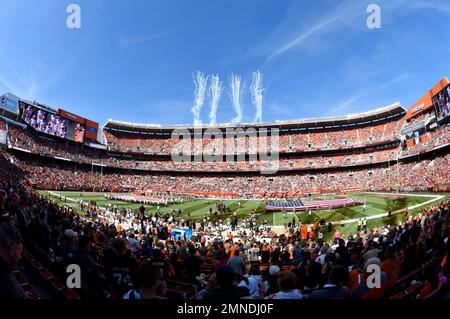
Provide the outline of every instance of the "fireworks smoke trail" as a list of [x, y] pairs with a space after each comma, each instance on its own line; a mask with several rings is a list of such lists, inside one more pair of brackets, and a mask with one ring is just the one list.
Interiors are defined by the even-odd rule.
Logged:
[[210, 125], [215, 125], [216, 123], [216, 119], [218, 106], [223, 88], [222, 83], [220, 80], [218, 75], [211, 75], [210, 88], [209, 92], [210, 98], [211, 108], [209, 117], [210, 121]]
[[255, 72], [253, 72], [253, 79], [252, 83], [250, 87], [250, 91], [252, 95], [252, 102], [255, 106], [256, 110], [254, 122], [258, 123], [262, 122], [262, 110], [263, 98], [263, 94], [265, 90], [262, 85], [262, 82], [263, 76], [258, 70]]
[[245, 89], [245, 84], [241, 84], [241, 77], [237, 75], [231, 74], [230, 79], [230, 86], [231, 92], [229, 92], [229, 94], [233, 107], [233, 108], [237, 115], [236, 116], [232, 121], [232, 124], [236, 124], [241, 122], [242, 120], [243, 115], [242, 108], [241, 104]]
[[200, 114], [202, 106], [203, 106], [205, 97], [208, 78], [203, 73], [199, 71], [194, 75], [193, 73], [193, 79], [195, 86], [194, 97], [195, 95], [194, 105], [192, 109], [190, 110], [193, 112], [194, 116], [194, 126], [196, 126], [201, 125]]

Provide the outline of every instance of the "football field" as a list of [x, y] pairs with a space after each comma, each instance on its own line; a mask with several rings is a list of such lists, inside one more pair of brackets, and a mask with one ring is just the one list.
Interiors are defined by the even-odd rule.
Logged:
[[[313, 210], [310, 216], [306, 211], [298, 212], [291, 211], [287, 213], [266, 211], [264, 200], [234, 200], [200, 199], [188, 200], [178, 204], [160, 205], [160, 212], [168, 212], [181, 210], [182, 217], [190, 213], [191, 218], [198, 221], [208, 214], [210, 208], [215, 209], [218, 203], [223, 202], [229, 209], [231, 213], [219, 215], [224, 220], [235, 212], [239, 218], [248, 217], [253, 210], [257, 210], [257, 222], [261, 223], [264, 219], [272, 226], [281, 227], [292, 221], [311, 224], [322, 218], [333, 224], [331, 234], [325, 234], [325, 238], [329, 238], [337, 227], [345, 235], [356, 232], [358, 219], [366, 217], [368, 230], [384, 224], [397, 224], [406, 218], [402, 214], [408, 206], [411, 213], [415, 214], [431, 205], [439, 204], [446, 198], [447, 194], [440, 194], [370, 193], [349, 194], [348, 196], [360, 199], [366, 202], [366, 210], [361, 206], [348, 207], [337, 209]], [[38, 191], [42, 194], [61, 204], [67, 205], [77, 209], [81, 213], [77, 201], [81, 196], [84, 202], [95, 201], [98, 206], [104, 209], [107, 203], [126, 208], [138, 209], [142, 204], [113, 200], [107, 200], [103, 193], [82, 192]], [[158, 205], [145, 205], [147, 213], [156, 213]], [[392, 217], [388, 219], [387, 214], [390, 207], [393, 212]]]

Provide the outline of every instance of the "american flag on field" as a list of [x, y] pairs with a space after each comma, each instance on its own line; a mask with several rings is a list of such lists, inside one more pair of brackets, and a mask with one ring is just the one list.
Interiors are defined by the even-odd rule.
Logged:
[[301, 200], [289, 201], [276, 201], [267, 203], [265, 207], [267, 210], [277, 211], [288, 210], [301, 210], [318, 209], [339, 208], [363, 204], [361, 200], [350, 198], [340, 198], [336, 199], [329, 199], [309, 200], [299, 201]]

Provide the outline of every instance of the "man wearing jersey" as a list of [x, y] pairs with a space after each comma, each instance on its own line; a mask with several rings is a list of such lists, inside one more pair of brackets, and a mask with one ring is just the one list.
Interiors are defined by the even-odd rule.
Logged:
[[255, 243], [251, 249], [249, 251], [249, 258], [250, 262], [252, 265], [260, 263], [259, 262], [259, 256], [260, 250], [258, 246], [259, 245]]
[[126, 249], [124, 239], [118, 238], [113, 241], [111, 249], [105, 251], [104, 259], [105, 271], [108, 282], [110, 283], [112, 292], [114, 297], [119, 298], [132, 288], [135, 281], [138, 264], [136, 260]]
[[168, 279], [170, 272], [173, 276], [173, 270], [164, 255], [160, 249], [152, 249], [150, 256], [144, 259], [145, 263], [152, 266], [159, 270], [159, 275], [160, 281], [156, 291], [161, 295], [165, 295], [163, 293], [166, 289], [165, 281]]

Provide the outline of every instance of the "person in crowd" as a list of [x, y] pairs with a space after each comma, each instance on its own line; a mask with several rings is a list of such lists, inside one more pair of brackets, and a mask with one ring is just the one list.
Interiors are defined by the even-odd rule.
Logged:
[[297, 278], [293, 272], [287, 271], [280, 271], [277, 275], [277, 280], [279, 292], [268, 296], [266, 299], [302, 299], [303, 297], [301, 292], [296, 288], [297, 284]]
[[[381, 271], [381, 264], [380, 259], [376, 257], [372, 257], [365, 264], [359, 284], [352, 292], [351, 298], [356, 299], [380, 299], [384, 296], [384, 292], [388, 284], [387, 280], [387, 276], [385, 272]], [[380, 271], [374, 270], [369, 270], [369, 266], [375, 266], [372, 268], [380, 270]], [[379, 278], [371, 277], [372, 273], [376, 277], [379, 273]]]
[[341, 265], [336, 265], [331, 268], [328, 283], [323, 286], [323, 288], [316, 290], [309, 295], [308, 299], [344, 299], [348, 297], [348, 288], [346, 287], [348, 280], [348, 275], [347, 271], [345, 267]]
[[239, 299], [250, 296], [250, 292], [248, 288], [241, 286], [237, 286], [234, 282], [234, 277], [235, 273], [232, 267], [226, 266], [219, 269], [216, 273], [217, 287], [210, 292], [205, 295], [205, 299], [210, 300], [214, 300]]
[[279, 290], [277, 278], [277, 274], [280, 272], [280, 268], [275, 265], [273, 265], [269, 267], [267, 282], [266, 281], [265, 295], [267, 296], [275, 293]]
[[123, 295], [123, 299], [130, 300], [139, 300], [164, 299], [165, 292], [158, 291], [158, 287], [161, 287], [160, 282], [162, 279], [160, 270], [156, 267], [151, 264], [147, 263], [143, 263], [137, 270], [137, 275], [136, 288], [129, 291]]
[[29, 297], [22, 288], [16, 279], [12, 271], [16, 270], [22, 254], [23, 250], [22, 238], [16, 227], [7, 222], [0, 223], [0, 298], [4, 300], [28, 299]]
[[[275, 232], [264, 222], [249, 229], [248, 222], [240, 217], [235, 230], [224, 236], [229, 230], [221, 230], [219, 213], [211, 218], [205, 215], [200, 229], [188, 216], [180, 217], [163, 205], [159, 212], [149, 213], [144, 222], [144, 233], [137, 211], [109, 204], [104, 210], [94, 202], [74, 208], [54, 201], [34, 191], [33, 184], [39, 182], [63, 189], [67, 187], [90, 189], [96, 186], [90, 173], [81, 169], [74, 175], [73, 170], [48, 163], [37, 164], [29, 159], [20, 159], [0, 149], [0, 215], [10, 225], [16, 224], [24, 238], [23, 243], [41, 252], [54, 276], [60, 278], [60, 273], [52, 270], [68, 263], [78, 262], [87, 272], [81, 280], [89, 282], [101, 292], [95, 280], [100, 269], [105, 276], [101, 281], [101, 288], [117, 299], [132, 291], [136, 298], [142, 293], [137, 265], [149, 264], [160, 271], [155, 288], [151, 281], [148, 297], [166, 296], [166, 282], [175, 281], [204, 292], [198, 296], [205, 299], [238, 298], [251, 298], [289, 295], [296, 290], [303, 296], [314, 299], [335, 298], [389, 298], [395, 290], [397, 279], [421, 268], [436, 265], [436, 270], [431, 274], [416, 274], [414, 280], [424, 282], [421, 297], [436, 296], [436, 292], [445, 287], [449, 277], [448, 238], [449, 199], [418, 212], [414, 210], [397, 225], [382, 225], [351, 236], [338, 235], [333, 241], [332, 228], [345, 232], [345, 228], [331, 225], [330, 231], [326, 233], [326, 221], [311, 226], [290, 224], [288, 229]], [[448, 180], [448, 172], [441, 170], [427, 170], [430, 161], [426, 160], [413, 164], [403, 164], [406, 188]], [[0, 238], [14, 238], [1, 242], [1, 279], [6, 282], [11, 279], [11, 254], [17, 257], [21, 243], [9, 230], [7, 235]], [[104, 175], [105, 189], [111, 189], [112, 185], [142, 185], [148, 182], [144, 175]], [[368, 268], [381, 267], [382, 287], [369, 291], [360, 284], [371, 277]], [[374, 174], [368, 180], [363, 178], [365, 171], [356, 172], [355, 184], [360, 178], [376, 188], [386, 179], [383, 170], [374, 169]], [[193, 182], [176, 177], [175, 182], [163, 176], [152, 183], [183, 188], [192, 187]], [[175, 239], [167, 236], [176, 227], [184, 227], [195, 232], [196, 236]], [[280, 190], [296, 187], [288, 177], [275, 176], [273, 184], [279, 183]], [[302, 227], [309, 231], [321, 229], [330, 241], [314, 236], [302, 236]], [[280, 268], [283, 268], [283, 278], [294, 274], [297, 282], [295, 286], [279, 282]], [[443, 167], [449, 163], [450, 155], [435, 157], [433, 166]], [[211, 186], [200, 177], [196, 181], [200, 190], [207, 191]], [[82, 298], [96, 298], [96, 288], [86, 292], [80, 291]], [[342, 176], [337, 173], [337, 183], [324, 178], [322, 183], [341, 186]], [[252, 259], [250, 251], [259, 247], [260, 262]], [[222, 178], [215, 177], [208, 180], [211, 185], [221, 185]], [[266, 186], [264, 181], [255, 177], [255, 183], [262, 189]], [[75, 210], [96, 212], [80, 216]], [[249, 262], [247, 266], [243, 256], [248, 256]], [[239, 183], [244, 184], [245, 180], [238, 178]], [[436, 273], [440, 284], [436, 286]], [[19, 291], [11, 295], [21, 296]], [[254, 281], [260, 289], [258, 294]], [[372, 184], [376, 177], [379, 182]], [[235, 187], [231, 181], [229, 188]]]
[[90, 240], [88, 236], [82, 235], [78, 240], [78, 248], [75, 253], [73, 259], [75, 264], [76, 264], [80, 267], [81, 275], [81, 287], [82, 293], [85, 298], [92, 299], [103, 299], [107, 295], [103, 289], [101, 283], [99, 272], [95, 262], [91, 256]]
[[131, 233], [128, 237], [128, 246], [130, 251], [134, 254], [138, 253], [141, 248], [139, 243], [135, 238], [135, 237], [134, 233]]
[[105, 266], [106, 277], [111, 284], [111, 290], [113, 294], [113, 297], [118, 298], [126, 292], [132, 287], [135, 280], [136, 273], [138, 266], [136, 259], [126, 250], [125, 241], [121, 238], [117, 238], [113, 240], [111, 248], [105, 252], [103, 263]]
[[239, 248], [236, 248], [233, 252], [232, 250], [232, 255], [229, 259], [228, 262], [228, 266], [229, 266], [236, 272], [242, 274], [246, 273], [245, 272], [246, 263], [245, 262], [241, 255], [240, 257], [240, 252]]

